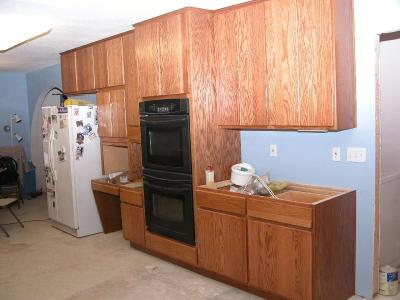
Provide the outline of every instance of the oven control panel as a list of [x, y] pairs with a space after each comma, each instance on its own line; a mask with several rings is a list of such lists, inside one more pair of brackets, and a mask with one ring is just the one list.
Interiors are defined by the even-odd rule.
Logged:
[[188, 103], [188, 99], [164, 99], [162, 100], [148, 100], [144, 101], [139, 104], [139, 110], [141, 114], [189, 114]]

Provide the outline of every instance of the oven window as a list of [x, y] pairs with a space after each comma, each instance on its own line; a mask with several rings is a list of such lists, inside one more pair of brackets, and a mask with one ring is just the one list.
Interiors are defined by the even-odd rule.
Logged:
[[148, 161], [153, 164], [163, 165], [177, 167], [183, 166], [183, 152], [182, 129], [179, 127], [148, 127], [147, 130], [148, 142], [148, 146], [147, 150], [148, 154]]
[[184, 223], [184, 202], [185, 200], [183, 195], [174, 195], [173, 197], [162, 194], [156, 193], [152, 193], [152, 210], [153, 216], [159, 219], [171, 222], [180, 223]]

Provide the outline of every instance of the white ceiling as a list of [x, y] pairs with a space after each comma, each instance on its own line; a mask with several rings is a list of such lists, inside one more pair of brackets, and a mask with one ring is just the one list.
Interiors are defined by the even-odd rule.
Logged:
[[37, 16], [51, 20], [52, 29], [49, 34], [0, 54], [0, 71], [28, 72], [59, 63], [59, 53], [130, 29], [134, 23], [174, 10], [189, 6], [211, 9], [219, 8], [242, 2], [242, 0], [123, 0], [0, 0], [0, 19], [2, 14], [21, 14], [27, 16]]

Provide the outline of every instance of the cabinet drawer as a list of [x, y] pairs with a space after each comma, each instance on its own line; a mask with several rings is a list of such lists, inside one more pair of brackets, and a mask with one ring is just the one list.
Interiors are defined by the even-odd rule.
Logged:
[[201, 190], [196, 190], [196, 202], [198, 207], [212, 209], [224, 212], [232, 213], [242, 215], [246, 215], [246, 200], [244, 196], [234, 195], [228, 195], [224, 193], [213, 192]]
[[248, 216], [268, 220], [274, 221], [282, 223], [294, 225], [307, 228], [312, 228], [312, 208], [294, 205], [289, 204], [280, 202], [280, 200], [258, 199], [254, 199], [248, 198], [247, 203], [247, 212]]
[[130, 189], [120, 188], [120, 201], [123, 202], [134, 205], [142, 207], [143, 205], [143, 193], [142, 189], [138, 189], [134, 190]]

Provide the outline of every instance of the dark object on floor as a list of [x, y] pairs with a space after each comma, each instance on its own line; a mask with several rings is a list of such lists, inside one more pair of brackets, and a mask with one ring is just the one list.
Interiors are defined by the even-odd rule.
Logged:
[[18, 202], [18, 207], [20, 207], [20, 202], [23, 201], [21, 191], [21, 185], [19, 179], [18, 169], [18, 165], [16, 161], [12, 157], [6, 156], [2, 156], [0, 159], [0, 170], [2, 170], [0, 173], [0, 197], [4, 198], [11, 197], [16, 197]]
[[[22, 223], [12, 210], [10, 205], [19, 200], [16, 198], [3, 198], [1, 199], [0, 200], [0, 208], [7, 208], [20, 225], [23, 229], [24, 227], [24, 225]], [[11, 237], [10, 236], [3, 226], [1, 225], [0, 224], [0, 229], [5, 233], [7, 237]]]
[[41, 188], [40, 190], [39, 190], [35, 192], [31, 192], [30, 195], [31, 198], [35, 198], [43, 194], [43, 192]]
[[32, 193], [36, 193], [36, 171], [35, 167], [32, 162], [28, 161], [28, 166], [21, 181], [23, 181], [22, 186], [22, 197], [26, 199], [27, 197], [28, 199], [32, 197]]

